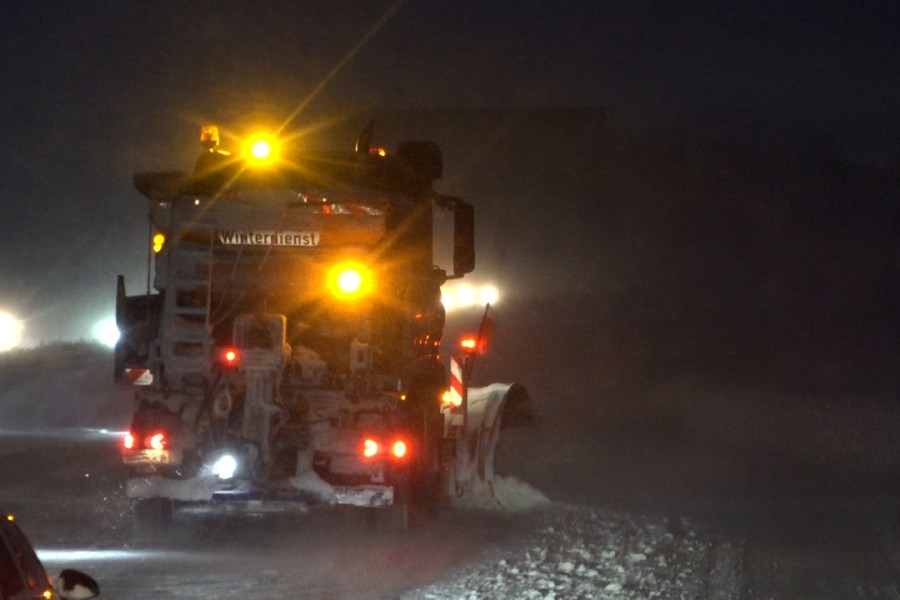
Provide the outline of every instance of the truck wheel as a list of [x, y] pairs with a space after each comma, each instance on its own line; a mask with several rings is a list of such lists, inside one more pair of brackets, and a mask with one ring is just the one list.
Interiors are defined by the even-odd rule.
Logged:
[[418, 471], [415, 475], [415, 480], [410, 482], [407, 504], [409, 514], [408, 518], [416, 525], [423, 524], [437, 520], [442, 507], [442, 490], [439, 472], [430, 469]]
[[364, 509], [365, 513], [365, 523], [366, 529], [369, 534], [381, 535], [385, 534], [390, 535], [404, 535], [410, 531], [413, 527], [410, 517], [410, 510], [409, 503], [400, 501], [391, 506], [385, 507], [368, 507]]
[[136, 501], [133, 507], [133, 532], [140, 539], [152, 539], [160, 537], [170, 528], [172, 522], [174, 510], [174, 501], [164, 498], [152, 498]]
[[437, 518], [442, 507], [443, 493], [441, 472], [442, 458], [442, 434], [443, 422], [430, 419], [423, 415], [422, 423], [421, 446], [422, 450], [411, 467], [405, 493], [407, 497], [410, 513], [409, 517], [416, 524], [432, 521]]
[[411, 527], [410, 516], [410, 502], [407, 500], [393, 506], [389, 509], [390, 528], [393, 532], [398, 533], [405, 534], [409, 532]]

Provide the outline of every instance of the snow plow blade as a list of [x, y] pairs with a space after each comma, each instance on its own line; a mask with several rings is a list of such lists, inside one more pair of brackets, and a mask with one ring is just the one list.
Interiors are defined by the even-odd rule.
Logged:
[[535, 419], [531, 399], [527, 390], [522, 384], [514, 383], [509, 386], [502, 408], [502, 415], [501, 428], [518, 427], [534, 425]]
[[[456, 429], [455, 450], [449, 482], [449, 491], [451, 496], [461, 497], [471, 493], [481, 493], [495, 499], [494, 484], [494, 458], [502, 420], [508, 418], [511, 426], [532, 424], [534, 420], [529, 395], [523, 385], [514, 384], [494, 384], [484, 387], [472, 387], [467, 390], [467, 410], [462, 425]], [[448, 415], [449, 429], [453, 430], [452, 423], [453, 415]]]

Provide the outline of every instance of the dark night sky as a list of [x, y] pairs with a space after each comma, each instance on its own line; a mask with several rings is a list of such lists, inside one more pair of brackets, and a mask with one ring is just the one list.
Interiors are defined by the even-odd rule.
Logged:
[[237, 129], [257, 120], [277, 124], [309, 97], [360, 41], [373, 34], [295, 119], [299, 125], [318, 115], [344, 115], [376, 107], [429, 108], [596, 106], [607, 108], [611, 123], [638, 133], [663, 129], [687, 131], [722, 139], [762, 123], [772, 131], [802, 129], [822, 136], [846, 160], [881, 166], [895, 164], [900, 153], [900, 43], [897, 32], [900, 8], [893, 2], [848, 3], [592, 2], [455, 2], [412, 0], [401, 3], [328, 1], [276, 2], [152, 2], [6, 3], [0, 11], [0, 78], [0, 128], [6, 165], [0, 172], [0, 306], [26, 320], [29, 342], [86, 336], [93, 321], [112, 312], [115, 274], [126, 272], [130, 289], [143, 287], [145, 221], [140, 197], [131, 189], [130, 176], [135, 171], [186, 168], [196, 153], [197, 125], [210, 120]]

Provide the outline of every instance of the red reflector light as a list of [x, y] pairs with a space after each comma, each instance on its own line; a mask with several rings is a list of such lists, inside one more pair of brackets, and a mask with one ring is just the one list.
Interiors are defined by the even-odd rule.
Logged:
[[395, 440], [391, 446], [391, 453], [395, 458], [402, 459], [407, 455], [408, 451], [408, 447], [405, 441], [401, 439], [397, 439], [399, 440]]
[[362, 455], [366, 458], [373, 458], [378, 454], [380, 450], [378, 442], [375, 439], [368, 438], [363, 441], [362, 451]]
[[148, 440], [148, 445], [151, 449], [158, 450], [163, 450], [167, 442], [165, 434], [161, 433], [156, 433], [151, 436]]
[[463, 350], [467, 353], [473, 353], [476, 351], [478, 343], [476, 338], [472, 337], [466, 337], [460, 340], [460, 345]]
[[135, 445], [135, 437], [130, 433], [126, 433], [123, 439], [123, 447], [128, 450], [134, 449]]

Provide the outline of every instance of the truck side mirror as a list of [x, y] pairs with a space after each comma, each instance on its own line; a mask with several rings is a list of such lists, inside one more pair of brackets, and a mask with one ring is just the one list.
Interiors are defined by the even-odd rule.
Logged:
[[158, 294], [127, 296], [123, 276], [119, 275], [117, 279], [116, 310], [116, 325], [121, 335], [115, 345], [114, 358], [114, 381], [118, 384], [126, 383], [126, 369], [134, 367], [148, 368], [149, 363], [151, 342], [159, 327], [159, 320], [162, 309], [162, 296]]
[[473, 271], [475, 266], [475, 234], [474, 211], [473, 205], [459, 201], [453, 204], [454, 224], [453, 268], [455, 277], [460, 277]]

